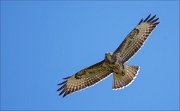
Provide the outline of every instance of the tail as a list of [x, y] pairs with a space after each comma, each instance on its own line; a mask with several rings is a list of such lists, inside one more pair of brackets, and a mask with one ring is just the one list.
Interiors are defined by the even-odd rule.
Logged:
[[117, 74], [118, 73], [114, 73], [113, 76], [114, 80], [113, 81], [113, 90], [116, 90], [126, 87], [131, 84], [136, 77], [138, 73], [140, 67], [138, 66], [130, 66], [125, 64], [124, 66], [124, 70]]

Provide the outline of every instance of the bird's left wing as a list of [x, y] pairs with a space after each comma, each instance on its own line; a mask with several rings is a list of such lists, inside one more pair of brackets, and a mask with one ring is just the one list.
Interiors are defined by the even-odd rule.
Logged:
[[64, 77], [65, 81], [57, 85], [62, 86], [56, 91], [61, 91], [59, 95], [62, 95], [63, 93], [63, 97], [64, 97], [69, 94], [80, 90], [88, 87], [91, 86], [100, 81], [104, 78], [111, 74], [112, 72], [112, 71], [108, 66], [105, 60], [102, 61], [96, 64], [84, 69], [69, 77], [65, 78]]
[[157, 22], [159, 18], [156, 18], [156, 15], [152, 17], [151, 16], [150, 14], [145, 20], [141, 19], [141, 20], [137, 26], [129, 33], [125, 39], [117, 49], [115, 50], [114, 55], [119, 57], [120, 61], [122, 62], [126, 62], [128, 60], [141, 48], [145, 41], [148, 37], [149, 35], [153, 30], [159, 23], [160, 22]]

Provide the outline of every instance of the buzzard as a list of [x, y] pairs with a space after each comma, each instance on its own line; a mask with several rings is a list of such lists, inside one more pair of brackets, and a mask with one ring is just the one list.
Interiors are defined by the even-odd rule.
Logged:
[[158, 22], [159, 17], [157, 19], [155, 15], [151, 17], [151, 13], [146, 19], [141, 19], [137, 26], [129, 33], [117, 49], [112, 53], [105, 53], [105, 59], [93, 65], [81, 70], [73, 75], [68, 77], [64, 78], [65, 81], [59, 84], [57, 84], [61, 87], [56, 91], [60, 91], [59, 95], [63, 95], [64, 98], [67, 95], [91, 86], [94, 85], [110, 75], [113, 74], [113, 82], [112, 89], [116, 90], [119, 89], [123, 88], [129, 85], [134, 80], [138, 73], [138, 71], [140, 67], [138, 66], [134, 66], [125, 64], [142, 46], [147, 39], [149, 35], [153, 30], [160, 22]]

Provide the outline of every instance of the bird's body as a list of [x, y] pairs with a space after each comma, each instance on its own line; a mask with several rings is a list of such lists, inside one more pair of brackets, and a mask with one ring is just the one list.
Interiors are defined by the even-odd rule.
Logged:
[[95, 64], [80, 71], [69, 77], [65, 78], [64, 77], [65, 81], [59, 84], [58, 85], [62, 86], [57, 90], [62, 92], [58, 95], [64, 94], [63, 97], [67, 95], [80, 90], [86, 88], [95, 84], [102, 80], [106, 77], [111, 74], [113, 74], [113, 87], [111, 87], [115, 90], [123, 88], [131, 83], [134, 79], [138, 73], [139, 67], [140, 66], [132, 66], [125, 64], [142, 46], [147, 39], [152, 30], [160, 23], [156, 21], [160, 18], [155, 19], [156, 15], [150, 18], [150, 14], [145, 20], [141, 19], [141, 20], [137, 26], [131, 31], [120, 45], [113, 53], [106, 53], [105, 55], [105, 59], [100, 62]]

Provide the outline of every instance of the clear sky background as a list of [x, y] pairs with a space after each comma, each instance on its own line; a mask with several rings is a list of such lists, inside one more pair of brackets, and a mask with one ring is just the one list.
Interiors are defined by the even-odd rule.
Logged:
[[[179, 1], [124, 1], [120, 2], [116, 1], [92, 1], [94, 2], [70, 1], [52, 2], [46, 1], [32, 2], [34, 1], [24, 2], [1, 1], [1, 109], [6, 110], [20, 109], [39, 110], [85, 110], [137, 110], [179, 110]], [[150, 14], [156, 14], [160, 19], [160, 23], [154, 31], [144, 46], [128, 63], [130, 65], [136, 65], [141, 67], [139, 75], [131, 85], [125, 89], [116, 91], [112, 90], [112, 76], [92, 87], [82, 91], [75, 93], [63, 98], [55, 91], [58, 89], [57, 83], [64, 81], [61, 78], [69, 76], [86, 67], [104, 59], [105, 52], [113, 52], [119, 45], [125, 37], [137, 24], [141, 18], [145, 18]]]

